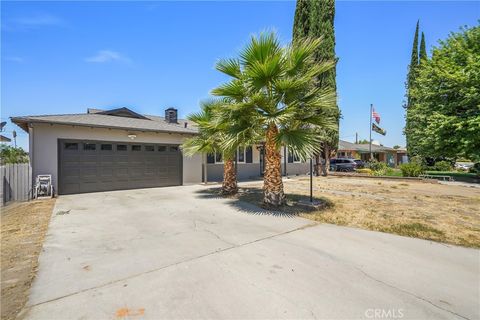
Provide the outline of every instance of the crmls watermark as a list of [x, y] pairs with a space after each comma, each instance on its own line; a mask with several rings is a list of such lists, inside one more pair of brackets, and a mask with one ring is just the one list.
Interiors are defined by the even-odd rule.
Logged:
[[403, 309], [393, 309], [395, 308], [390, 309], [374, 308], [370, 308], [372, 309], [367, 309], [365, 312], [365, 317], [369, 319], [402, 319], [404, 316]]

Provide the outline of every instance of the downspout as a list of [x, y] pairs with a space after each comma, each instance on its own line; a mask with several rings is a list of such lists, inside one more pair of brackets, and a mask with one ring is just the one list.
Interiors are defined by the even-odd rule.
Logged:
[[284, 176], [287, 176], [287, 149], [286, 145], [284, 145]]

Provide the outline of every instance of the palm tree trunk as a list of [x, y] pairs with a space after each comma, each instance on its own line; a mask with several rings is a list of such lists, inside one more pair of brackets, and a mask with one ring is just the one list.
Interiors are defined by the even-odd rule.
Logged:
[[281, 154], [279, 149], [276, 144], [275, 139], [278, 134], [278, 128], [272, 123], [267, 130], [266, 134], [265, 149], [265, 162], [264, 185], [264, 203], [268, 205], [277, 206], [284, 204], [285, 200], [281, 170]]
[[329, 171], [330, 167], [330, 155], [331, 157], [330, 151], [330, 147], [327, 145], [325, 145], [324, 150], [324, 157], [325, 161], [323, 173], [323, 176], [328, 176]]
[[238, 190], [237, 185], [237, 180], [236, 171], [233, 159], [225, 159], [224, 162], [224, 177], [222, 187], [222, 194], [227, 195], [231, 195], [236, 194]]

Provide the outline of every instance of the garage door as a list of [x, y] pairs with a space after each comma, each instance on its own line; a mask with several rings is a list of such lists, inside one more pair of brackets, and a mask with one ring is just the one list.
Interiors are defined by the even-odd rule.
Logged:
[[59, 179], [58, 194], [67, 194], [141, 188], [181, 185], [182, 177], [181, 178], [182, 158], [178, 145], [131, 143], [100, 141], [59, 140]]

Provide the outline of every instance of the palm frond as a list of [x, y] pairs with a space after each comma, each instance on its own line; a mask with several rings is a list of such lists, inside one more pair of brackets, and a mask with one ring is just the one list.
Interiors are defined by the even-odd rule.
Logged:
[[242, 74], [240, 63], [239, 59], [235, 59], [229, 58], [231, 59], [222, 59], [217, 62], [216, 67], [217, 70], [234, 78], [239, 79], [241, 78]]

